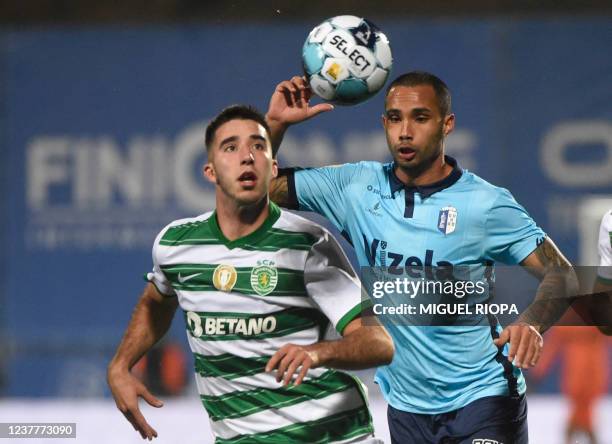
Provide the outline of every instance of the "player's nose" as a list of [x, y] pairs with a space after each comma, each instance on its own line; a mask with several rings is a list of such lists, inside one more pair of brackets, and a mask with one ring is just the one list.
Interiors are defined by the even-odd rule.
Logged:
[[241, 148], [240, 153], [241, 164], [250, 164], [254, 163], [255, 160], [254, 153], [252, 148], [248, 146], [245, 146]]
[[413, 130], [411, 125], [408, 119], [404, 119], [401, 124], [400, 133], [400, 139], [412, 139], [413, 135]]

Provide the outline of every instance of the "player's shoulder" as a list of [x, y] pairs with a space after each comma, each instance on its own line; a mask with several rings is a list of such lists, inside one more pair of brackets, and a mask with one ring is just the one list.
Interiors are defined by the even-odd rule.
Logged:
[[602, 218], [601, 225], [602, 229], [608, 232], [612, 232], [612, 209], [610, 209], [604, 214]]
[[493, 184], [479, 176], [465, 169], [458, 184], [463, 188], [463, 191], [469, 192], [476, 202], [479, 202], [486, 206], [492, 206], [501, 201], [515, 201], [510, 191], [507, 189]]
[[272, 227], [276, 230], [280, 230], [287, 233], [294, 234], [301, 234], [310, 240], [313, 244], [323, 237], [330, 235], [330, 232], [323, 226], [311, 220], [305, 218], [299, 215], [283, 209], [281, 209], [280, 216]]
[[330, 165], [324, 168], [337, 169], [345, 174], [352, 175], [356, 178], [362, 177], [362, 174], [385, 174], [385, 165], [391, 165], [375, 161], [360, 161], [358, 162], [353, 162], [334, 165]]
[[382, 163], [377, 161], [360, 161], [358, 162], [345, 164], [351, 166], [355, 171], [373, 174], [379, 175], [380, 174], [388, 174], [392, 166], [391, 162], [386, 163]]
[[342, 164], [343, 174], [348, 180], [353, 187], [353, 191], [362, 192], [362, 186], [365, 186], [387, 182], [389, 174], [391, 174], [393, 167], [391, 162], [387, 163], [383, 163], [375, 161], [361, 161], [359, 162]]
[[170, 237], [170, 236], [175, 237], [180, 233], [183, 235], [192, 231], [205, 229], [208, 224], [209, 218], [213, 215], [214, 211], [209, 211], [197, 216], [177, 219], [169, 223], [161, 229], [156, 238], [155, 243], [157, 244], [163, 239]]

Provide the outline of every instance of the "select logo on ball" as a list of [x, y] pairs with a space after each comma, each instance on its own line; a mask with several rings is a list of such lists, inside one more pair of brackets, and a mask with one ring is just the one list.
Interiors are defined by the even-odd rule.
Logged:
[[314, 92], [326, 101], [341, 105], [351, 105], [363, 102], [377, 93], [384, 86], [392, 67], [392, 57], [389, 41], [383, 32], [367, 19], [348, 15], [334, 17], [325, 21], [314, 28], [305, 41], [302, 53], [304, 70]]

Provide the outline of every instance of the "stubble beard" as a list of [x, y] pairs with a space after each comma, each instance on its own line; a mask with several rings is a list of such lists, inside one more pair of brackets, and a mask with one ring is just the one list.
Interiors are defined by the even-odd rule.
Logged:
[[443, 128], [443, 124], [441, 124], [437, 132], [431, 141], [424, 149], [417, 153], [417, 157], [422, 153], [426, 154], [426, 157], [413, 165], [403, 165], [396, 160], [395, 162], [400, 169], [410, 177], [417, 178], [432, 167], [435, 162], [443, 151], [444, 135]]
[[[269, 190], [267, 188], [253, 197], [253, 194], [247, 199], [240, 197], [241, 191], [240, 185], [232, 187], [233, 184], [225, 184], [223, 180], [217, 175], [216, 185], [218, 186], [220, 192], [228, 202], [239, 208], [243, 208], [254, 207], [260, 204], [267, 196]], [[248, 190], [255, 194], [257, 187], [252, 190]]]

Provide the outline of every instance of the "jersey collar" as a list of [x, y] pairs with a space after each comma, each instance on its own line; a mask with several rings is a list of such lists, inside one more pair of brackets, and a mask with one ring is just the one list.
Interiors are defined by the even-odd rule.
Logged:
[[397, 178], [394, 169], [394, 163], [390, 163], [389, 175], [390, 189], [392, 196], [398, 191], [405, 189], [407, 193], [411, 193], [418, 192], [421, 196], [421, 198], [425, 198], [429, 197], [435, 193], [443, 190], [451, 186], [459, 180], [463, 171], [455, 159], [449, 156], [445, 155], [445, 162], [452, 166], [452, 170], [449, 175], [437, 182], [430, 184], [418, 186], [410, 186], [406, 185]]
[[263, 223], [253, 232], [240, 238], [231, 241], [225, 237], [218, 224], [216, 209], [208, 220], [209, 225], [213, 235], [223, 244], [229, 249], [251, 245], [255, 244], [265, 236], [269, 230], [280, 217], [281, 211], [279, 207], [271, 201], [269, 203], [269, 214]]

